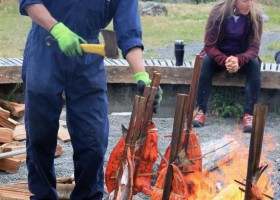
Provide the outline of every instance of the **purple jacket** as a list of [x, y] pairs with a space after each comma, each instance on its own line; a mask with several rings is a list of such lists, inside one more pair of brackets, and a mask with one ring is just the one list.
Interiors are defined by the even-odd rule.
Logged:
[[[212, 31], [206, 31], [204, 41], [204, 47], [201, 52], [200, 54], [203, 55], [207, 54], [209, 57], [213, 58], [215, 62], [219, 64], [220, 66], [225, 67], [225, 61], [228, 56], [221, 52], [218, 47], [220, 42], [223, 40], [227, 21], [227, 19], [224, 19], [222, 23], [220, 31], [219, 30], [219, 21], [216, 21], [215, 24], [211, 30]], [[234, 55], [234, 56], [238, 57], [239, 61], [239, 66], [241, 67], [245, 64], [251, 59], [258, 56], [259, 51], [262, 32], [262, 20], [260, 15], [258, 14], [257, 21], [258, 19], [259, 27], [259, 36], [260, 36], [258, 40], [253, 40], [254, 33], [253, 30], [250, 15], [249, 13], [247, 20], [246, 26], [245, 27], [244, 36], [242, 40], [242, 53]], [[219, 8], [219, 6], [215, 6], [212, 10], [210, 14], [209, 18], [216, 15], [217, 11]], [[210, 26], [208, 20], [208, 23], [206, 27]]]

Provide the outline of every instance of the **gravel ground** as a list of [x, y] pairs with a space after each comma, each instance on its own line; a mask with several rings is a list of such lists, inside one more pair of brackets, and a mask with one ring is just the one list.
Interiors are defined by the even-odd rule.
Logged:
[[[236, 123], [233, 118], [224, 118], [207, 115], [207, 120], [205, 126], [201, 128], [194, 128], [201, 144], [214, 140], [220, 139], [225, 135], [229, 135], [236, 139], [239, 142], [248, 146], [250, 139], [250, 134], [242, 134], [242, 126], [240, 123]], [[274, 146], [274, 150], [267, 151], [266, 146], [268, 143], [264, 141], [263, 152], [267, 152], [267, 158], [273, 162], [274, 166], [269, 166], [272, 171], [271, 177], [275, 185], [275, 199], [280, 199], [280, 158], [279, 154], [280, 148], [280, 133], [279, 135], [280, 126], [279, 121], [280, 117], [272, 113], [268, 113], [265, 128], [265, 136], [272, 136], [273, 140], [271, 142]], [[107, 151], [105, 160], [107, 161], [110, 153], [121, 136], [121, 124], [128, 126], [130, 118], [129, 113], [113, 113], [109, 115], [110, 127], [110, 131], [108, 151]], [[55, 159], [55, 164], [57, 177], [70, 177], [73, 173], [72, 148], [70, 143], [59, 142], [64, 149], [64, 153], [59, 157]], [[171, 139], [164, 138], [164, 135], [172, 133], [173, 123], [173, 118], [155, 118], [153, 119], [158, 129], [159, 139], [158, 148], [161, 153], [164, 153], [169, 144]], [[25, 164], [22, 164], [17, 174], [11, 174], [4, 172], [0, 172], [0, 184], [6, 184], [27, 179], [27, 172]], [[133, 198], [136, 199], [149, 199], [148, 197], [140, 193]], [[62, 124], [65, 118], [62, 112]]]

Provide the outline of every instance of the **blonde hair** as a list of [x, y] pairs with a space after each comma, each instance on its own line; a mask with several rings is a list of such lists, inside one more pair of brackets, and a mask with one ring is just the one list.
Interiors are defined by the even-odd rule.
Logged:
[[[218, 2], [217, 3], [213, 8], [214, 14], [213, 12], [211, 16], [209, 16], [207, 25], [206, 30], [206, 31], [210, 31], [215, 25], [218, 21], [219, 22], [218, 29], [218, 34], [216, 35], [219, 35], [223, 21], [227, 18], [231, 18], [235, 13], [235, 5], [237, 0], [222, 0]], [[260, 39], [259, 30], [260, 29], [259, 22], [261, 20], [261, 16], [256, 11], [256, 10], [253, 3], [252, 6], [250, 10], [250, 16], [252, 24], [253, 31], [254, 33], [254, 37], [253, 41], [258, 40]], [[218, 39], [219, 38], [215, 39], [218, 40]]]

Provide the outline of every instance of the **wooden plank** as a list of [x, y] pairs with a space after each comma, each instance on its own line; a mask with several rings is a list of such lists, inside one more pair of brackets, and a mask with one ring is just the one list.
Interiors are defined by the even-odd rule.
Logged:
[[26, 200], [30, 199], [30, 194], [31, 196], [30, 190], [29, 192], [28, 188], [20, 188], [15, 185], [1, 185], [0, 188], [0, 199], [15, 200]]
[[166, 60], [167, 66], [175, 66], [172, 62], [171, 60]]
[[5, 159], [1, 159], [0, 162], [0, 170], [1, 170], [11, 173], [17, 173], [20, 167], [20, 164], [22, 164], [18, 161], [12, 158], [3, 158]]
[[58, 135], [58, 139], [66, 143], [66, 142], [70, 142], [71, 141], [70, 136], [68, 131], [69, 130], [65, 128], [61, 125], [59, 126]]
[[13, 136], [13, 129], [8, 128], [4, 128], [0, 127], [0, 143], [8, 143], [12, 142]]
[[7, 60], [11, 63], [16, 66], [19, 65], [17, 66], [22, 66], [22, 62], [20, 60], [13, 58], [7, 58]]
[[63, 147], [59, 144], [57, 142], [57, 145], [55, 153], [55, 157], [59, 157], [64, 151]]
[[26, 163], [26, 154], [21, 154], [19, 155], [14, 156], [10, 157], [12, 158], [16, 161], [20, 162], [21, 164]]
[[[154, 71], [159, 71], [162, 76], [161, 84], [184, 84], [191, 85], [191, 76], [193, 69], [193, 61], [184, 61], [183, 66], [175, 66], [175, 61], [173, 60], [155, 59], [143, 60], [149, 64], [145, 67], [150, 74]], [[106, 59], [104, 60], [108, 79], [108, 83], [135, 83], [131, 75], [131, 70], [126, 60], [122, 59]], [[280, 65], [272, 63], [261, 63], [261, 88], [270, 89], [280, 89]], [[13, 65], [15, 66], [7, 66], [7, 58], [0, 58], [0, 84], [13, 83], [22, 83], [21, 74], [21, 66]], [[216, 75], [213, 80], [213, 86], [229, 86], [244, 87], [244, 76], [240, 74], [231, 77], [225, 76], [225, 72]], [[17, 60], [17, 62], [20, 62], [20, 58], [14, 58], [11, 60]]]
[[25, 125], [21, 124], [19, 125], [17, 125], [14, 130], [13, 133], [13, 140], [17, 141], [21, 141], [26, 139], [26, 136]]
[[10, 112], [9, 111], [4, 109], [1, 107], [0, 108], [0, 115], [4, 118], [8, 119], [10, 116]]
[[16, 121], [10, 118], [6, 119], [7, 118], [3, 118], [0, 114], [0, 126], [8, 128], [15, 129], [16, 126], [20, 124]]
[[1, 66], [14, 66], [15, 64], [8, 59], [6, 58], [1, 58], [0, 62], [1, 64]]
[[166, 60], [161, 60], [163, 59], [157, 61], [161, 64], [158, 66], [164, 67], [168, 66], [167, 65], [165, 61]]
[[267, 72], [269, 71], [261, 73], [261, 88], [272, 89], [280, 89], [280, 73], [278, 72]]
[[25, 149], [26, 147], [25, 145], [18, 143], [20, 142], [14, 141], [10, 143], [6, 143], [0, 146], [0, 152], [4, 153], [14, 151], [16, 151], [16, 155], [17, 154], [21, 152], [17, 150]]

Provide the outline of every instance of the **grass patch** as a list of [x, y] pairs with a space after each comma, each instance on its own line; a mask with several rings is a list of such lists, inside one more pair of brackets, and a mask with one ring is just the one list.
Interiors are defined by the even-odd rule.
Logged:
[[19, 14], [18, 1], [12, 0], [7, 0], [2, 3], [0, 3], [0, 25], [1, 23], [0, 30], [0, 57], [22, 57], [24, 47], [28, 31], [30, 27], [31, 22], [30, 18], [26, 17], [24, 17]]
[[[158, 58], [155, 52], [159, 49], [173, 44], [175, 40], [184, 40], [186, 43], [191, 42], [203, 42], [204, 31], [209, 12], [213, 6], [215, 2], [207, 3], [201, 3], [197, 5], [193, 3], [188, 4], [180, 2], [176, 4], [168, 3], [162, 3], [168, 9], [168, 16], [159, 16], [155, 17], [147, 16], [142, 16], [141, 18], [143, 33], [143, 42], [145, 46], [144, 54], [145, 58]], [[14, 0], [6, 0], [0, 4], [0, 57], [22, 57], [25, 41], [32, 21], [27, 17], [21, 16], [18, 10], [18, 1]], [[268, 31], [279, 32], [279, 27], [280, 21], [278, 8], [280, 4], [280, 0], [260, 0], [255, 4], [264, 12], [269, 15], [270, 20], [264, 24], [264, 31]], [[261, 55], [263, 62], [274, 62], [273, 55]], [[279, 42], [268, 46], [269, 50], [276, 50], [279, 46]], [[111, 30], [112, 25], [108, 26]]]

